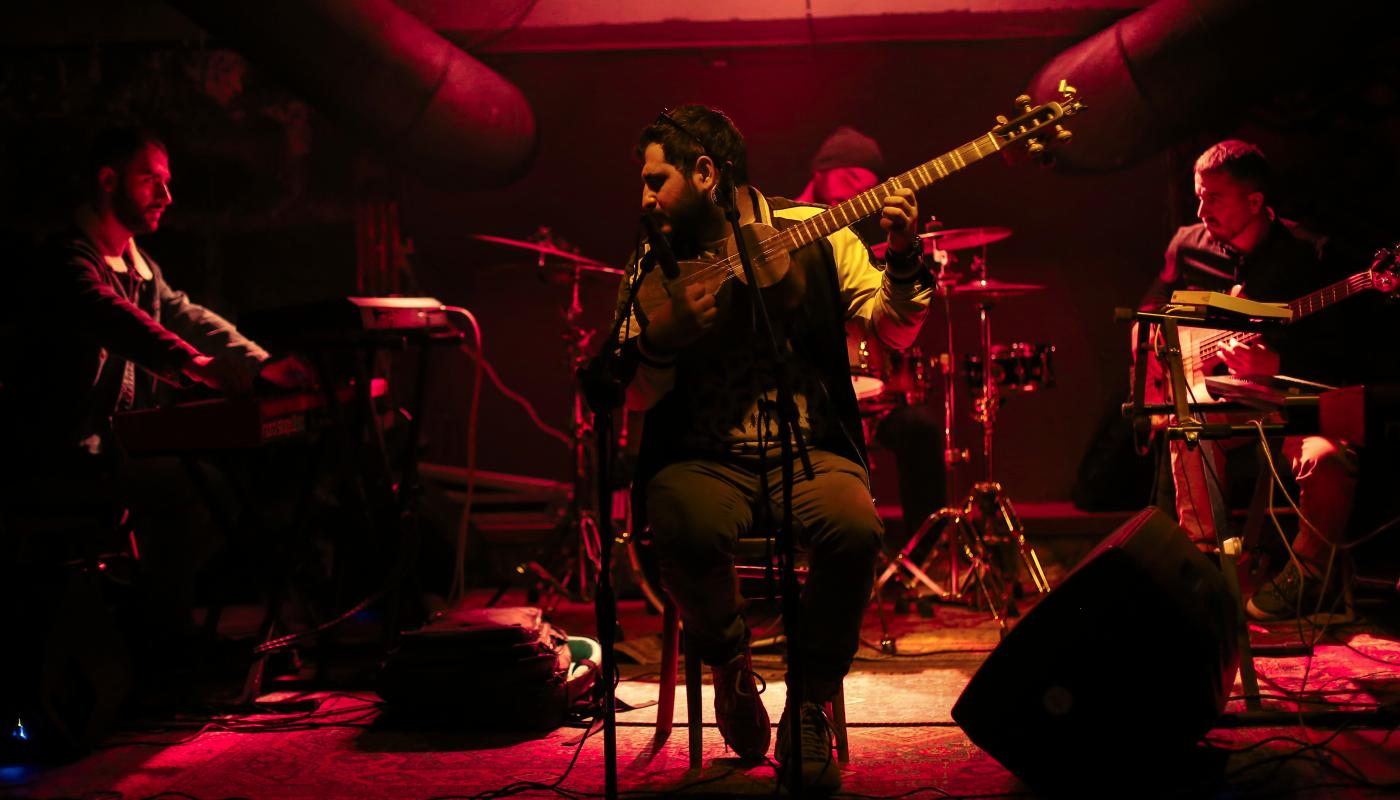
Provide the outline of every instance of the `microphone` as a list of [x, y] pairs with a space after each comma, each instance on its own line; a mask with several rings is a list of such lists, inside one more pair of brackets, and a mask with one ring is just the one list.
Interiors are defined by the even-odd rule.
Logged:
[[651, 252], [655, 257], [666, 279], [673, 280], [679, 277], [679, 268], [677, 260], [668, 241], [657, 225], [654, 219], [648, 214], [642, 214], [641, 220], [645, 228]]

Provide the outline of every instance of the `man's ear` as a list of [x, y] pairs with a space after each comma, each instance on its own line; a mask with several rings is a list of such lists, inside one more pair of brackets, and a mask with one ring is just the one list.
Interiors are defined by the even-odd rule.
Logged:
[[701, 155], [696, 161], [692, 174], [692, 182], [696, 189], [703, 194], [708, 192], [717, 185], [719, 177], [718, 169], [712, 159], [706, 155]]
[[1247, 197], [1250, 213], [1256, 215], [1260, 213], [1264, 207], [1264, 196], [1262, 192], [1255, 191], [1250, 193]]
[[120, 177], [116, 170], [110, 166], [104, 166], [99, 169], [97, 176], [99, 189], [104, 193], [110, 194], [114, 193], [118, 190]]

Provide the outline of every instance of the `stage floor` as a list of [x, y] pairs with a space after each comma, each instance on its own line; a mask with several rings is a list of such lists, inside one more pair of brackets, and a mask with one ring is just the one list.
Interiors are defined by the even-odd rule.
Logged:
[[[495, 734], [385, 724], [373, 692], [350, 688], [271, 694], [263, 698], [313, 700], [316, 710], [297, 714], [210, 718], [193, 712], [178, 719], [153, 719], [112, 736], [105, 745], [76, 763], [42, 769], [10, 766], [1, 772], [5, 797], [146, 798], [421, 798], [487, 796], [520, 780], [538, 783], [523, 796], [594, 796], [603, 791], [603, 738], [568, 726], [543, 735]], [[982, 613], [956, 606], [936, 606], [932, 619], [911, 614], [888, 617], [900, 654], [893, 657], [863, 646], [845, 689], [852, 760], [843, 771], [845, 795], [869, 797], [1036, 796], [968, 739], [950, 718], [950, 708], [977, 667], [999, 640], [996, 626]], [[1207, 738], [1222, 753], [1215, 776], [1190, 791], [1171, 791], [1172, 796], [1239, 797], [1270, 796], [1369, 797], [1387, 792], [1361, 788], [1353, 776], [1394, 789], [1400, 779], [1400, 738], [1386, 730], [1309, 728], [1294, 726], [1216, 729]], [[773, 767], [740, 763], [726, 749], [713, 723], [711, 686], [706, 674], [703, 768], [692, 772], [687, 763], [684, 684], [677, 688], [676, 728], [667, 742], [654, 742], [655, 706], [618, 713], [618, 782], [625, 796], [762, 796], [774, 792]], [[1258, 659], [1265, 694], [1305, 688], [1318, 700], [1346, 708], [1400, 702], [1400, 636], [1374, 618], [1329, 630], [1311, 658]], [[637, 706], [656, 699], [659, 618], [631, 600], [623, 603], [621, 619], [625, 638], [618, 699]], [[764, 699], [775, 724], [785, 698], [780, 654], [774, 649], [756, 653], [756, 666], [768, 681]], [[591, 606], [565, 603], [554, 617], [572, 633], [592, 635]], [[1157, 715], [1153, 687], [1144, 685], [1140, 696], [1123, 698], [1124, 715]], [[1118, 796], [1145, 796], [1162, 785], [1162, 775], [1143, 774], [1136, 786], [1122, 786]], [[1296, 625], [1255, 630], [1255, 641], [1296, 639]], [[883, 632], [874, 610], [867, 616], [864, 639], [877, 642]], [[1085, 741], [1084, 752], [1092, 764], [1095, 742]], [[1271, 700], [1271, 708], [1300, 707]], [[1101, 736], [1118, 735], [1111, 726]]]

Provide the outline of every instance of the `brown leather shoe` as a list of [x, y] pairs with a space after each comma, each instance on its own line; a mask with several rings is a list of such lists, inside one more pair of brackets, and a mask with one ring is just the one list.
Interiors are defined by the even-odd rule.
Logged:
[[750, 651], [746, 649], [725, 664], [711, 667], [715, 691], [715, 711], [718, 727], [724, 740], [730, 749], [744, 759], [756, 760], [766, 757], [771, 737], [769, 716], [761, 698], [761, 693], [767, 687], [758, 688], [762, 678], [752, 671]]

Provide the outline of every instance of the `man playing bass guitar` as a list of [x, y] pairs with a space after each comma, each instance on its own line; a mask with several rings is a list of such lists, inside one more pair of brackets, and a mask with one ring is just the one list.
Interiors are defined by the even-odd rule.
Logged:
[[[1288, 302], [1328, 283], [1316, 245], [1275, 214], [1266, 201], [1270, 175], [1269, 163], [1258, 146], [1229, 139], [1207, 149], [1194, 164], [1194, 179], [1200, 223], [1180, 228], [1167, 247], [1164, 267], [1141, 305], [1153, 311], [1180, 289], [1202, 289], [1239, 294], [1261, 302]], [[1289, 436], [1284, 441], [1281, 456], [1297, 482], [1302, 519], [1291, 547], [1296, 558], [1252, 596], [1246, 610], [1254, 619], [1275, 620], [1330, 611], [1340, 585], [1338, 564], [1333, 564], [1328, 585], [1323, 585], [1333, 544], [1342, 542], [1352, 505], [1355, 483], [1355, 458], [1342, 443], [1318, 436]], [[1291, 325], [1261, 337], [1222, 337], [1217, 358], [1231, 374], [1246, 378], [1272, 376], [1279, 373], [1315, 378], [1326, 376], [1330, 349], [1316, 341], [1321, 325]], [[1182, 442], [1171, 442], [1171, 462], [1179, 523], [1204, 550], [1214, 548], [1216, 512], [1224, 509], [1225, 440], [1187, 449]], [[1210, 398], [1195, 396], [1190, 401], [1205, 402]]]

